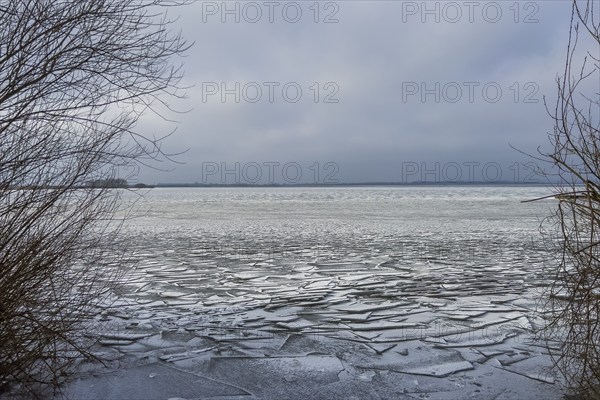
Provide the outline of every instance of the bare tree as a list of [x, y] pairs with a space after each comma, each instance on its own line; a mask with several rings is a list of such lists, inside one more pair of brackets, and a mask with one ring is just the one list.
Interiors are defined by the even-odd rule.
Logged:
[[184, 1], [148, 0], [0, 0], [0, 392], [16, 381], [35, 395], [37, 384], [59, 385], [81, 356], [89, 355], [89, 344], [84, 340], [85, 324], [101, 305], [116, 269], [111, 267], [115, 252], [109, 247], [120, 225], [111, 220], [119, 205], [119, 191], [106, 186], [86, 188], [88, 182], [118, 178], [118, 171], [168, 157], [161, 149], [159, 138], [135, 131], [136, 123], [144, 112], [162, 113], [168, 106], [167, 97], [180, 96], [181, 66], [173, 63], [173, 58], [189, 48], [178, 32], [172, 32], [166, 6], [180, 5]]
[[561, 350], [555, 357], [556, 364], [565, 377], [570, 388], [585, 398], [600, 398], [600, 150], [600, 36], [599, 3], [593, 0], [581, 1], [573, 0], [570, 32], [564, 73], [557, 80], [558, 98], [555, 108], [550, 112], [555, 122], [553, 133], [549, 136], [553, 151], [543, 154], [542, 159], [550, 161], [552, 174], [561, 182], [556, 187], [558, 207], [555, 215], [548, 220], [554, 229], [546, 232], [559, 240], [553, 241], [560, 256], [549, 292], [547, 307], [549, 322], [545, 331], [547, 338], [560, 341]]

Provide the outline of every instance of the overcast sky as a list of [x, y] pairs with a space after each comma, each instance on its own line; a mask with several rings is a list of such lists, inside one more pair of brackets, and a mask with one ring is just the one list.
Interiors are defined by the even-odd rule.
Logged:
[[[556, 76], [563, 68], [569, 25], [570, 1], [433, 2], [379, 1], [295, 2], [218, 2], [200, 2], [171, 12], [182, 15], [176, 26], [181, 28], [184, 36], [195, 44], [184, 60], [188, 100], [174, 103], [179, 109], [192, 108], [189, 113], [175, 116], [179, 122], [176, 133], [163, 143], [168, 152], [187, 150], [169, 172], [143, 170], [138, 179], [145, 182], [264, 183], [270, 179], [280, 183], [306, 182], [411, 181], [424, 177], [428, 180], [524, 180], [528, 171], [512, 163], [529, 161], [509, 146], [531, 151], [546, 142], [552, 123], [544, 108], [543, 95], [554, 102]], [[140, 125], [144, 131], [157, 135], [171, 126], [149, 114]]]

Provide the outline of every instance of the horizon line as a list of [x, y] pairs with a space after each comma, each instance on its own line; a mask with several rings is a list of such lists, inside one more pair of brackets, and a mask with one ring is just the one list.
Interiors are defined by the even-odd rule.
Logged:
[[500, 181], [495, 182], [481, 181], [463, 181], [459, 182], [451, 181], [441, 181], [437, 182], [427, 181], [403, 182], [387, 182], [367, 181], [365, 182], [349, 182], [327, 183], [266, 183], [262, 184], [236, 183], [200, 183], [196, 182], [182, 183], [177, 182], [173, 183], [157, 183], [149, 186], [159, 188], [172, 187], [194, 187], [199, 188], [222, 187], [246, 187], [250, 188], [257, 187], [329, 187], [352, 186], [482, 186], [486, 185], [493, 186], [507, 185], [516, 186], [533, 186], [556, 185], [565, 185], [565, 183], [555, 182], [522, 182]]

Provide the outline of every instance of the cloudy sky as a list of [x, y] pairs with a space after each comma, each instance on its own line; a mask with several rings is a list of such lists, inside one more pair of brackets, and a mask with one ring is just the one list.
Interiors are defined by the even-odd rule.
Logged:
[[[176, 158], [181, 164], [167, 166], [171, 171], [142, 170], [138, 179], [145, 182], [264, 183], [270, 180], [280, 183], [308, 183], [378, 181], [403, 182], [418, 180], [525, 180], [528, 174], [526, 166], [513, 163], [530, 161], [509, 146], [532, 152], [546, 142], [552, 123], [544, 107], [543, 96], [554, 102], [556, 77], [563, 67], [569, 28], [570, 8], [569, 1], [429, 2], [392, 1], [282, 2], [218, 2], [199, 2], [170, 13], [182, 15], [176, 25], [194, 46], [184, 59], [188, 100], [173, 105], [190, 112], [173, 117], [179, 121], [176, 133], [164, 141], [168, 152], [188, 151]], [[155, 135], [173, 127], [153, 115], [145, 117], [140, 128]]]

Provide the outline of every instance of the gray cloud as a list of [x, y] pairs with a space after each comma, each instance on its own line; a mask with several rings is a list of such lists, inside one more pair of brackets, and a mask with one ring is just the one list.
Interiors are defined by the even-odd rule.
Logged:
[[[440, 23], [435, 23], [432, 16], [423, 24], [420, 15], [402, 15], [407, 2], [373, 1], [338, 1], [337, 24], [313, 23], [312, 2], [298, 2], [304, 13], [299, 23], [288, 23], [276, 12], [274, 23], [268, 23], [266, 14], [258, 23], [234, 22], [231, 14], [223, 24], [219, 15], [202, 15], [203, 5], [223, 3], [200, 2], [180, 10], [183, 34], [196, 43], [185, 60], [186, 84], [194, 85], [182, 107], [192, 107], [193, 111], [176, 117], [180, 122], [177, 133], [165, 141], [165, 147], [174, 151], [189, 149], [179, 160], [185, 164], [168, 173], [143, 169], [139, 179], [150, 182], [201, 181], [202, 162], [298, 162], [305, 168], [315, 163], [336, 162], [339, 166], [338, 178], [343, 181], [401, 181], [399, 170], [403, 162], [498, 162], [507, 167], [520, 157], [508, 143], [530, 152], [545, 142], [552, 123], [545, 111], [542, 99], [545, 94], [551, 100], [555, 95], [554, 81], [564, 62], [570, 12], [569, 2], [520, 2], [519, 22], [515, 23], [512, 2], [498, 2], [504, 14], [497, 23], [487, 22], [477, 10], [492, 2], [481, 2], [470, 23], [464, 5], [462, 18], [455, 23], [445, 22], [442, 13]], [[240, 103], [235, 103], [235, 94], [228, 94], [222, 103], [219, 92], [203, 101], [203, 90], [209, 82], [226, 85], [231, 90], [240, 82]], [[412, 83], [430, 88], [440, 87], [439, 103], [434, 94], [403, 96], [403, 91]], [[254, 81], [262, 89], [262, 98], [254, 104], [245, 101], [243, 86]], [[286, 83], [293, 83], [302, 89], [302, 97], [296, 104], [285, 100], [281, 90]], [[155, 131], [168, 128], [155, 117], [148, 117], [140, 129]], [[493, 89], [500, 87], [503, 95], [495, 103], [481, 91], [487, 83], [493, 96]], [[277, 82], [272, 103], [268, 101], [269, 88], [263, 82]], [[523, 23], [523, 18], [533, 11], [538, 23]], [[255, 97], [255, 84], [247, 85], [246, 99]], [[337, 103], [324, 103], [325, 97], [336, 90]], [[473, 102], [469, 101], [469, 84], [474, 87]], [[457, 85], [463, 95], [453, 104], [456, 94]], [[317, 103], [315, 99], [315, 81], [319, 87]], [[540, 9], [525, 7], [531, 3]]]

